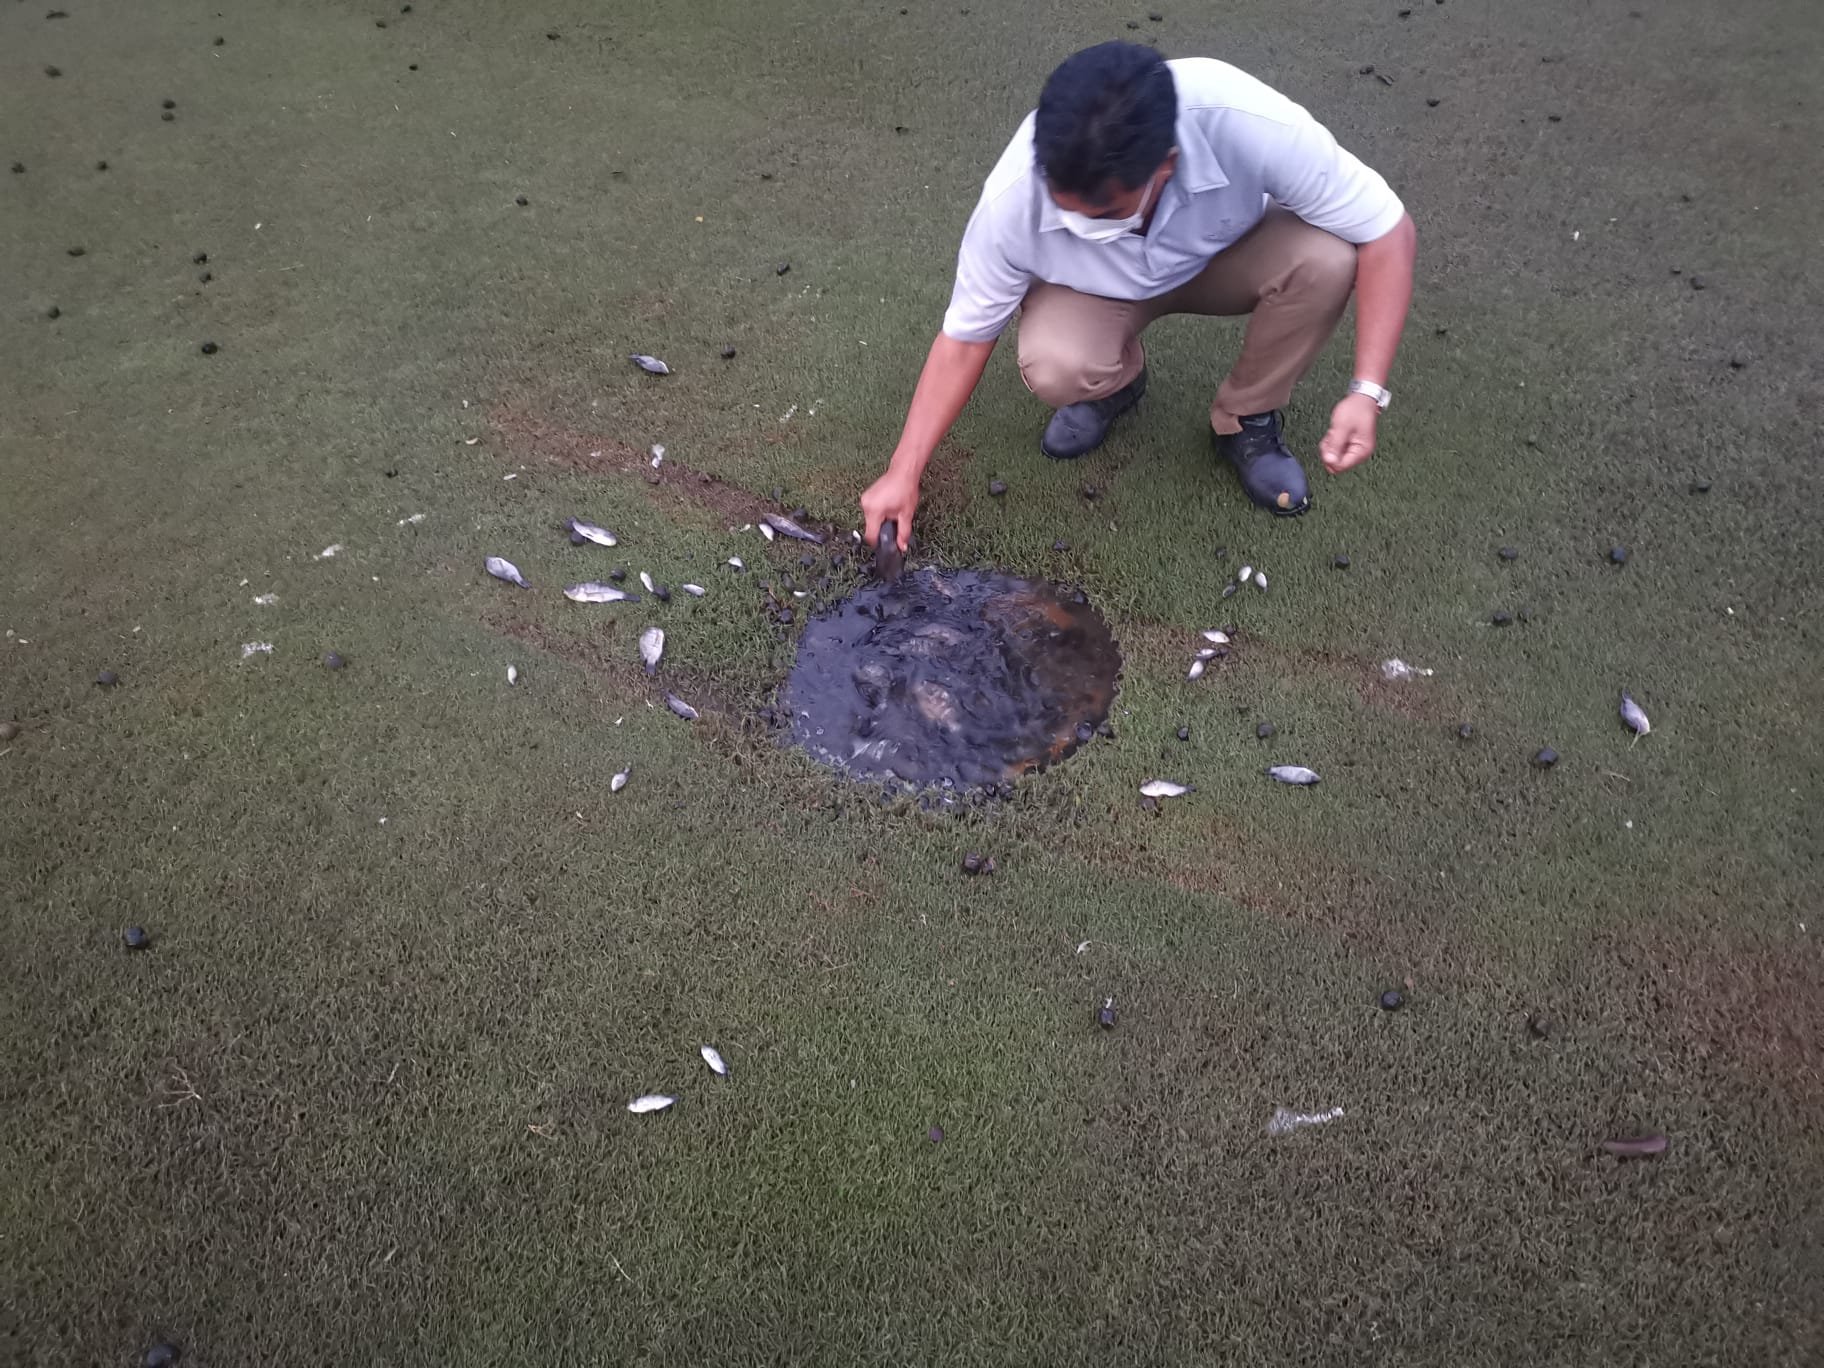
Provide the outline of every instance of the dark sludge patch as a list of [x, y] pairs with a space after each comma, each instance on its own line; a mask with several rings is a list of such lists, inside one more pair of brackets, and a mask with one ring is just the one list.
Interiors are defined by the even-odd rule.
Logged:
[[1095, 608], [1055, 585], [993, 573], [926, 569], [904, 575], [896, 585], [869, 584], [843, 603], [808, 621], [800, 641], [795, 666], [781, 694], [795, 740], [815, 758], [860, 779], [965, 789], [1002, 783], [1066, 759], [1106, 718], [1116, 691], [1121, 661], [1118, 644]]

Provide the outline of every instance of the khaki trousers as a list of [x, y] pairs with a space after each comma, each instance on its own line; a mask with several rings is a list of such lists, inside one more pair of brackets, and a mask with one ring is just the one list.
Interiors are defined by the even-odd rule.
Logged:
[[1155, 319], [1168, 314], [1251, 315], [1239, 355], [1217, 391], [1209, 413], [1213, 431], [1238, 432], [1240, 416], [1280, 409], [1333, 333], [1355, 285], [1356, 247], [1274, 204], [1260, 223], [1212, 260], [1194, 279], [1164, 295], [1150, 300], [1126, 301], [1090, 295], [1047, 282], [1034, 286], [1023, 301], [1018, 330], [1018, 357], [1022, 378], [1030, 390], [1051, 408], [1107, 397], [1138, 376], [1146, 358], [1139, 334]]

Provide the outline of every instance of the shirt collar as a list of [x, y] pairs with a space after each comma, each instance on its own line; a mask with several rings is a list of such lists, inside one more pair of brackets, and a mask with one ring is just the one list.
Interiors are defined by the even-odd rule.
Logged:
[[[1176, 186], [1186, 196], [1221, 188], [1230, 183], [1197, 122], [1180, 109], [1175, 128], [1179, 159], [1167, 192]], [[1033, 174], [1040, 199], [1039, 231], [1062, 230], [1064, 226], [1059, 209], [1046, 187], [1042, 170], [1034, 159]]]

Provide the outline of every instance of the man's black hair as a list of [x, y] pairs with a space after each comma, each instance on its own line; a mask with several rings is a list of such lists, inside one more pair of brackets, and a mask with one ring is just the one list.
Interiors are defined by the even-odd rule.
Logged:
[[1101, 200], [1112, 181], [1128, 192], [1139, 187], [1161, 165], [1175, 143], [1177, 103], [1172, 74], [1159, 54], [1147, 46], [1109, 41], [1077, 52], [1055, 69], [1046, 82], [1038, 103], [1034, 137], [1038, 164], [1052, 188], [1086, 199]]

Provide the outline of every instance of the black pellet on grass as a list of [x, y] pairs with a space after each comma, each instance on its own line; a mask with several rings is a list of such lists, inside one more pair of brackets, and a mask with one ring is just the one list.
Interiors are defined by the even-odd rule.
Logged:
[[167, 122], [174, 121], [175, 117], [173, 112], [167, 110], [161, 114], [161, 120]]
[[99, 172], [106, 172], [109, 168], [109, 163], [105, 160], [99, 160], [95, 165], [95, 169]]
[[209, 257], [207, 251], [199, 251], [193, 255], [192, 262], [199, 265], [207, 263]]
[[1509, 546], [1504, 546], [1499, 549], [1498, 554], [1499, 558], [1504, 561], [1512, 561], [1518, 558], [1519, 552], [1516, 548]]
[[79, 258], [86, 255], [86, 248], [82, 246], [78, 245], [67, 248], [67, 255], [74, 258]]
[[206, 341], [201, 344], [200, 350], [203, 355], [212, 355], [217, 353], [219, 349], [218, 344], [212, 341]]
[[23, 174], [27, 170], [24, 162], [16, 161], [11, 164], [10, 170], [14, 174]]
[[175, 99], [166, 98], [161, 103], [161, 107], [168, 110], [177, 108]]
[[212, 272], [205, 271], [200, 274], [199, 279], [199, 283], [209, 283], [213, 280]]
[[734, 359], [737, 354], [736, 348], [731, 345], [725, 345], [721, 350], [720, 354], [723, 360], [728, 360]]
[[329, 651], [322, 656], [321, 663], [327, 669], [334, 671], [343, 669], [347, 663], [344, 657], [334, 651]]
[[1181, 726], [1176, 733], [1177, 739], [1182, 742], [1190, 740], [1190, 729], [1186, 726]]
[[609, 579], [614, 582], [618, 583], [625, 580], [627, 572], [624, 568], [617, 567], [609, 571]]
[[1696, 495], [1701, 495], [1709, 492], [1713, 486], [1713, 482], [1707, 478], [1701, 478], [1690, 482], [1689, 493]]
[[62, 75], [61, 69], [53, 65], [47, 65], [44, 69], [44, 73], [47, 77], [55, 79]]
[[1700, 291], [1707, 288], [1707, 280], [1701, 275], [1692, 275], [1689, 280], [1690, 287], [1694, 290]]
[[1345, 554], [1340, 554], [1333, 557], [1332, 564], [1333, 568], [1340, 569], [1348, 569], [1351, 564], [1350, 557]]
[[671, 600], [671, 593], [668, 587], [662, 584], [654, 586], [652, 591], [653, 597], [662, 603], [669, 603]]
[[225, 38], [221, 36], [217, 36], [213, 40], [212, 46], [219, 47], [225, 45]]
[[408, 70], [416, 72], [419, 68], [417, 63], [408, 64]]
[[1475, 734], [1475, 730], [1473, 724], [1466, 722], [1458, 726], [1457, 733], [1460, 740], [1469, 740], [1473, 738]]
[[375, 27], [382, 29], [387, 28], [387, 23], [384, 19], [374, 20]]
[[1094, 738], [1094, 729], [1089, 723], [1079, 723], [1075, 729], [1076, 740], [1082, 744], [1087, 744]]
[[1111, 1004], [1106, 1004], [1098, 1009], [1096, 1019], [1099, 1026], [1105, 1030], [1112, 1030], [1117, 1024], [1117, 1013]]
[[1379, 1004], [1382, 1010], [1391, 1012], [1400, 1010], [1404, 1005], [1404, 997], [1399, 991], [1390, 989], [1382, 993], [1379, 998]]
[[1070, 549], [1070, 545], [1067, 541], [1060, 539], [1053, 542], [1052, 550], [1059, 553], [1068, 552]]
[[998, 498], [1004, 496], [1008, 491], [1008, 486], [1003, 480], [993, 479], [988, 482], [987, 490], [990, 496]]
[[57, 305], [51, 305], [46, 312], [47, 319], [55, 320], [61, 316], [61, 310]]
[[791, 271], [791, 264], [788, 262], [780, 262], [775, 268], [776, 275], [783, 276]]
[[1492, 626], [1501, 627], [1511, 625], [1513, 618], [1512, 614], [1504, 610], [1494, 612], [1490, 619]]
[[142, 1359], [142, 1368], [174, 1368], [180, 1357], [180, 1350], [175, 1346], [167, 1342], [161, 1342], [148, 1349]]
[[119, 681], [117, 673], [107, 668], [98, 673], [95, 680], [97, 686], [107, 688], [117, 685]]
[[1547, 1038], [1553, 1033], [1554, 1024], [1551, 1018], [1545, 1015], [1534, 1013], [1527, 1016], [1527, 1026], [1530, 1033], [1536, 1038], [1542, 1039]]
[[521, 207], [525, 207], [529, 205], [529, 198], [523, 195], [520, 195], [515, 197], [515, 204]]
[[123, 932], [122, 939], [124, 946], [129, 950], [142, 950], [151, 946], [151, 939], [149, 933], [141, 926], [129, 926]]
[[1622, 545], [1618, 544], [1610, 548], [1608, 558], [1612, 564], [1619, 566], [1625, 564], [1629, 557], [1628, 549]]
[[1374, 74], [1375, 68], [1373, 64], [1362, 64], [1358, 69], [1358, 74], [1365, 76]]
[[1264, 740], [1269, 739], [1276, 734], [1275, 725], [1269, 722], [1261, 722], [1256, 729], [1257, 739]]
[[1437, 107], [1440, 103], [1440, 99], [1436, 97], [1428, 97], [1426, 101], [1427, 107]]
[[1559, 757], [1557, 752], [1549, 747], [1543, 747], [1536, 752], [1533, 757], [1533, 763], [1541, 768], [1550, 768], [1558, 762]]

